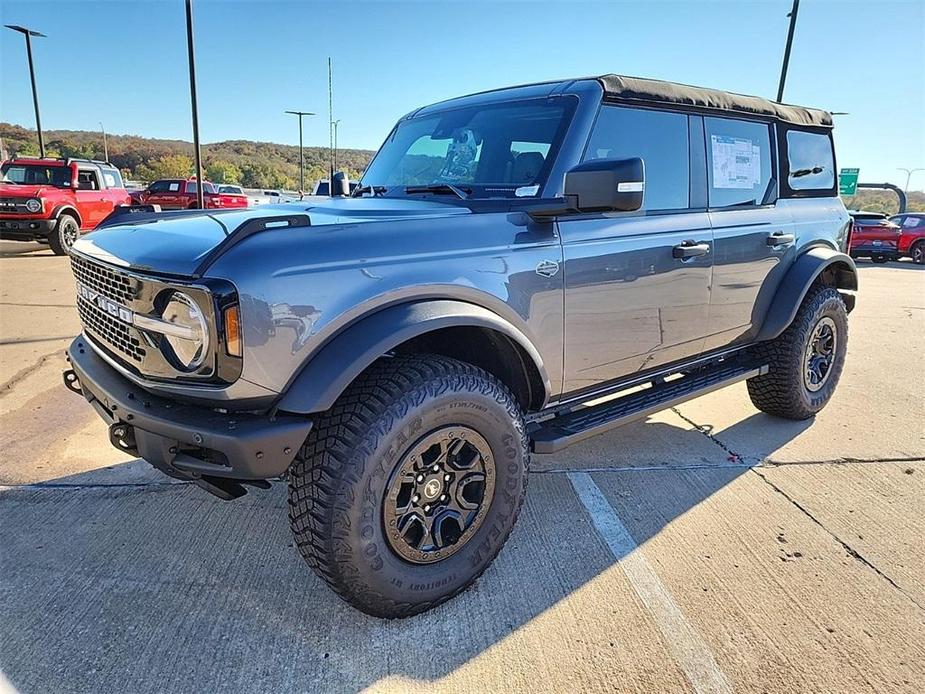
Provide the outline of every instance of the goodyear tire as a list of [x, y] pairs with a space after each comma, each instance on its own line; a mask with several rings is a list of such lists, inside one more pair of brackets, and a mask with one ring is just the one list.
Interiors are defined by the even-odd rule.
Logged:
[[48, 237], [48, 243], [55, 255], [64, 255], [68, 254], [75, 241], [79, 238], [79, 225], [76, 219], [72, 216], [68, 214], [62, 214], [57, 223], [53, 232]]
[[836, 289], [817, 286], [810, 290], [790, 326], [775, 340], [759, 344], [755, 349], [756, 355], [770, 367], [768, 373], [748, 380], [747, 387], [752, 403], [760, 410], [773, 415], [794, 420], [802, 420], [812, 417], [824, 407], [832, 397], [843, 369], [847, 347], [848, 327], [845, 304]]
[[319, 418], [289, 471], [290, 522], [298, 548], [309, 565], [345, 601], [370, 615], [399, 619], [425, 611], [455, 596], [472, 584], [492, 562], [513, 528], [525, 495], [529, 457], [522, 412], [508, 389], [492, 375], [466, 363], [434, 354], [382, 359], [361, 375], [326, 413]]

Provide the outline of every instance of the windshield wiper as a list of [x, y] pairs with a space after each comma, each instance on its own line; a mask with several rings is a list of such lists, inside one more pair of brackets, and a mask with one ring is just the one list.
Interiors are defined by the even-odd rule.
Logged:
[[351, 197], [361, 197], [367, 193], [372, 193], [374, 197], [383, 195], [387, 192], [387, 188], [385, 186], [365, 185], [361, 185], [356, 188], [351, 195]]
[[468, 198], [469, 194], [472, 192], [470, 188], [460, 187], [446, 183], [438, 183], [429, 185], [407, 186], [404, 188], [405, 193], [445, 193], [449, 192], [464, 200]]

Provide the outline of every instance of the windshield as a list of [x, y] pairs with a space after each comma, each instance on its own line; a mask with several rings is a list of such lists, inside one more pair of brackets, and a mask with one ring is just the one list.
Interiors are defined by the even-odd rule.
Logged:
[[70, 187], [72, 174], [71, 167], [37, 164], [4, 163], [0, 170], [2, 181], [8, 183], [34, 185], [50, 185], [58, 187]]
[[[406, 187], [453, 185], [476, 198], [535, 196], [545, 181], [574, 106], [573, 99], [558, 99], [554, 101], [538, 100], [481, 105], [412, 118], [398, 124], [366, 170], [361, 182], [362, 186], [385, 187], [388, 195], [407, 193]], [[454, 196], [450, 190], [441, 193]]]

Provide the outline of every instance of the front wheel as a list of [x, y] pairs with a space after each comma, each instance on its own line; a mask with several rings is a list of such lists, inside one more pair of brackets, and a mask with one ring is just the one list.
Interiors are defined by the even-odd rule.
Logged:
[[824, 287], [810, 289], [791, 325], [777, 339], [756, 345], [755, 353], [769, 368], [769, 373], [747, 380], [747, 389], [752, 402], [758, 409], [770, 414], [789, 419], [802, 420], [813, 416], [826, 405], [833, 395], [843, 368], [846, 354], [848, 333], [847, 314], [844, 302], [836, 289]]
[[925, 242], [919, 241], [912, 247], [910, 255], [913, 263], [921, 265], [921, 264], [925, 264]]
[[60, 217], [54, 230], [48, 237], [48, 242], [55, 255], [67, 255], [79, 236], [79, 225], [76, 219], [69, 215], [65, 214]]
[[455, 596], [475, 581], [494, 559], [513, 528], [525, 494], [529, 458], [522, 412], [509, 390], [493, 376], [469, 364], [433, 354], [383, 359], [364, 373], [316, 423], [289, 471], [290, 524], [304, 559], [345, 601], [370, 615], [392, 618], [406, 617], [429, 609]]

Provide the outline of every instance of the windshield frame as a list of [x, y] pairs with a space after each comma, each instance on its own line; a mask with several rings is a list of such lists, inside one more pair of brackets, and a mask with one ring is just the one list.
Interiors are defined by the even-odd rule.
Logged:
[[[384, 197], [416, 198], [427, 196], [444, 198], [440, 202], [448, 201], [463, 204], [487, 201], [526, 201], [539, 198], [546, 187], [580, 104], [579, 99], [571, 95], [562, 95], [552, 101], [549, 96], [535, 96], [487, 101], [483, 103], [467, 103], [449, 108], [433, 109], [421, 109], [398, 121], [368, 164], [357, 186], [372, 186], [385, 188]], [[415, 121], [440, 117], [458, 111], [478, 109], [488, 110], [509, 107], [513, 105], [520, 106], [539, 105], [553, 105], [562, 108], [562, 116], [551, 142], [541, 170], [533, 183], [520, 186], [511, 185], [507, 194], [493, 195], [488, 191], [496, 191], [508, 186], [504, 184], [478, 184], [456, 181], [451, 184], [469, 193], [465, 201], [449, 190], [442, 192], [427, 191], [407, 192], [407, 188], [417, 188], [432, 185], [444, 185], [443, 181], [433, 181], [428, 184], [398, 184], [386, 185], [368, 181], [367, 175], [390, 142], [394, 140], [400, 128]], [[537, 192], [529, 196], [517, 196], [515, 192], [520, 187], [535, 188]]]

